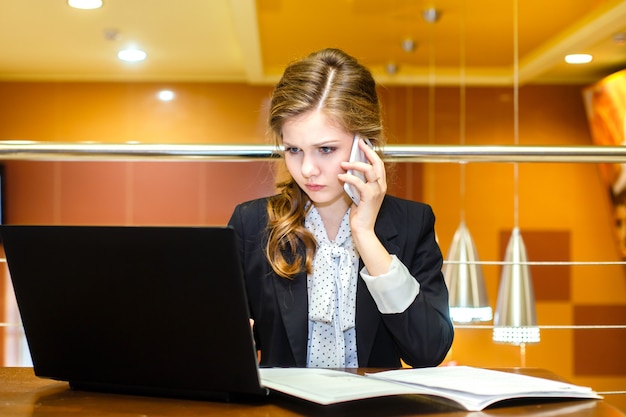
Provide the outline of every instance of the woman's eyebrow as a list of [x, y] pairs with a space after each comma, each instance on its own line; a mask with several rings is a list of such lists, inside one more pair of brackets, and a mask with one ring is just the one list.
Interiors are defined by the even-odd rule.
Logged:
[[340, 140], [328, 139], [330, 140], [325, 140], [315, 143], [312, 144], [313, 147], [330, 147], [337, 146], [339, 145], [341, 141]]
[[[327, 147], [336, 146], [342, 141], [338, 140], [331, 139], [327, 140], [324, 140], [320, 142], [313, 143], [308, 146], [312, 147]], [[297, 145], [293, 144], [288, 141], [283, 140], [283, 146], [288, 147], [295, 147], [300, 148], [303, 146], [301, 145]]]

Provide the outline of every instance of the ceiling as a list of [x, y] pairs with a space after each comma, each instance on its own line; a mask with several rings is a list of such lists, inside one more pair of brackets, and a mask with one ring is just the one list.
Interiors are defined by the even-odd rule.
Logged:
[[[179, 81], [275, 83], [288, 61], [324, 47], [338, 47], [355, 56], [370, 67], [379, 81], [388, 84], [421, 85], [506, 85], [530, 83], [591, 83], [626, 66], [626, 40], [614, 41], [616, 34], [626, 35], [626, 1], [604, 0], [104, 0], [104, 6], [97, 10], [75, 10], [66, 5], [66, 0], [0, 0], [0, 81]], [[117, 50], [133, 43], [149, 54], [144, 62], [129, 64], [116, 60]], [[593, 53], [594, 59], [591, 64], [571, 66], [562, 62], [565, 53]], [[436, 23], [425, 22], [422, 12], [430, 6], [440, 10], [441, 16]], [[401, 46], [406, 38], [415, 41], [415, 50], [407, 52]], [[389, 63], [396, 67], [396, 73], [388, 73]]]

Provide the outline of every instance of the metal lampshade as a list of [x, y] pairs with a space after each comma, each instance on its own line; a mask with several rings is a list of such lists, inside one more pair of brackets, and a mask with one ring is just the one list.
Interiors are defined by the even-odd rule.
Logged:
[[528, 343], [536, 343], [540, 341], [540, 332], [536, 322], [534, 294], [531, 276], [527, 260], [526, 249], [519, 229], [515, 226], [508, 243], [505, 256], [505, 262], [502, 271], [494, 320], [493, 340], [497, 342], [509, 343], [518, 345]]
[[443, 272], [449, 292], [450, 315], [453, 321], [463, 323], [478, 321], [488, 321], [492, 319], [492, 310], [489, 305], [481, 266], [478, 262], [477, 252], [472, 238], [465, 224], [461, 222], [454, 235], [452, 243], [448, 253], [446, 265]]

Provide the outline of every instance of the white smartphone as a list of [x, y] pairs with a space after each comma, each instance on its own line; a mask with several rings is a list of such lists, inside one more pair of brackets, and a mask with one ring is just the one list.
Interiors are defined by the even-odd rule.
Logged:
[[[350, 155], [349, 162], [362, 162], [369, 163], [363, 152], [359, 148], [358, 144], [361, 138], [359, 135], [355, 135], [354, 137]], [[355, 187], [348, 183], [344, 183], [344, 190], [357, 206], [360, 202], [360, 195], [358, 191]], [[358, 177], [364, 182], [366, 182], [366, 179], [361, 171], [353, 170], [348, 170], [347, 173], [354, 175]], [[366, 138], [362, 138], [369, 147], [373, 147], [372, 146], [371, 142]]]

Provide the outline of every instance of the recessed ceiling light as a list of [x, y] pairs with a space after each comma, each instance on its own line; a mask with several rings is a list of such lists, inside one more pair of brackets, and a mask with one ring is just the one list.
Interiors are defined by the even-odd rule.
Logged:
[[160, 90], [157, 95], [159, 100], [164, 101], [171, 101], [175, 98], [175, 94], [173, 91], [169, 90]]
[[416, 47], [416, 43], [415, 42], [412, 38], [404, 38], [406, 39], [402, 40], [401, 46], [404, 51], [408, 53], [408, 52], [412, 52], [414, 51]]
[[102, 7], [104, 1], [100, 0], [68, 0], [68, 5], [71, 7], [79, 9], [96, 9]]
[[442, 12], [434, 7], [428, 7], [422, 11], [422, 18], [428, 23], [435, 23], [441, 18], [442, 14]]
[[139, 49], [133, 48], [128, 48], [118, 52], [118, 58], [123, 61], [128, 62], [137, 62], [145, 60], [147, 55], [144, 51]]
[[565, 62], [569, 63], [570, 64], [585, 64], [591, 62], [593, 58], [592, 55], [588, 54], [570, 54], [565, 56]]
[[398, 67], [396, 63], [394, 62], [390, 62], [386, 64], [385, 69], [388, 75], [395, 75], [398, 71]]

